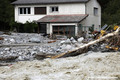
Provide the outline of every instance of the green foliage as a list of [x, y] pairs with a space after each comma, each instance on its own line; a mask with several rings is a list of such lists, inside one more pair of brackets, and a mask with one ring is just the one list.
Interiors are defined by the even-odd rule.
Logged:
[[89, 30], [91, 33], [94, 31], [94, 27], [90, 27]]
[[114, 27], [118, 25], [116, 22], [115, 24], [111, 25], [110, 26], [110, 30], [114, 30]]
[[10, 29], [12, 31], [23, 32], [30, 33], [37, 32], [38, 25], [34, 22], [27, 22], [24, 24], [16, 22], [12, 22], [10, 26], [11, 26]]
[[14, 8], [13, 7], [10, 3], [12, 3], [8, 0], [0, 0], [0, 21], [3, 21], [8, 23], [12, 22], [10, 21], [13, 20], [14, 13], [12, 12], [14, 12]]
[[[38, 26], [36, 24], [32, 22], [33, 23], [26, 22], [24, 26], [22, 23], [18, 23], [14, 22], [14, 6], [10, 4], [14, 1], [17, 1], [15, 0], [0, 0], [0, 23], [1, 25], [0, 30], [4, 30], [5, 29], [10, 30], [14, 30], [15, 27], [17, 30], [17, 31], [22, 32], [34, 32], [36, 31], [36, 27], [34, 26]], [[101, 4], [102, 10], [102, 25], [106, 24], [111, 25], [117, 23], [119, 26], [120, 24], [120, 17], [119, 19], [120, 15], [120, 9], [119, 4], [120, 6], [120, 0], [99, 0], [97, 1]]]
[[24, 24], [16, 22], [14, 22], [14, 6], [10, 4], [14, 1], [16, 0], [0, 0], [0, 23], [1, 25], [0, 30], [6, 30], [6, 29], [11, 31], [15, 31], [16, 30], [18, 32], [30, 32], [28, 33], [32, 32], [36, 32], [37, 30], [38, 25], [34, 22], [27, 22]]
[[34, 32], [36, 31], [34, 30], [36, 30], [38, 26], [35, 22], [31, 22], [30, 24], [30, 22], [26, 22], [24, 25], [24, 31], [29, 33]]
[[120, 14], [120, 10], [119, 3], [120, 5], [120, 0], [97, 0], [100, 2], [102, 9], [102, 25], [106, 24], [110, 25], [118, 23], [116, 24], [120, 24], [120, 17], [119, 19]]
[[8, 30], [10, 28], [11, 22], [15, 21], [14, 20], [14, 8], [12, 4], [11, 6], [11, 1], [16, 1], [14, 0], [0, 0], [0, 22], [1, 26], [0, 30], [6, 30], [7, 29]]

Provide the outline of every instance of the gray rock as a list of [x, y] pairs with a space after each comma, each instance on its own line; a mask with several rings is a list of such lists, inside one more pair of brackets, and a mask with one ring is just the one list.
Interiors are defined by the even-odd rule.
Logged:
[[64, 42], [67, 44], [71, 44], [71, 43], [70, 39], [68, 39]]
[[5, 33], [1, 31], [0, 30], [0, 35], [3, 35]]
[[9, 51], [11, 49], [9, 48], [5, 48], [5, 51]]
[[14, 39], [10, 39], [11, 44], [12, 43], [15, 43], [15, 40]]
[[67, 41], [64, 40], [60, 42], [60, 45], [62, 45]]
[[70, 39], [73, 44], [78, 42], [72, 37], [70, 38], [72, 39]]
[[78, 39], [78, 42], [81, 43], [83, 43], [81, 42], [85, 39], [82, 37]]
[[72, 46], [70, 45], [65, 45], [67, 46], [63, 49], [67, 50], [71, 50], [72, 48]]
[[40, 43], [42, 41], [38, 38], [32, 38], [31, 37], [30, 42], [35, 43]]

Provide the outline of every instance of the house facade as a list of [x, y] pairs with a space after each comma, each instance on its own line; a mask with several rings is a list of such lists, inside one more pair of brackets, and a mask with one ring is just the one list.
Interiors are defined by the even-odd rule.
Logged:
[[99, 30], [101, 25], [101, 7], [97, 0], [18, 0], [12, 3], [15, 7], [15, 20], [16, 22], [25, 23], [26, 21], [33, 22], [31, 21], [36, 21], [39, 25], [39, 31], [42, 33], [46, 33], [52, 35], [52, 34], [69, 35], [75, 36], [79, 35], [79, 32], [86, 31], [88, 33], [91, 26], [95, 29], [93, 30]]

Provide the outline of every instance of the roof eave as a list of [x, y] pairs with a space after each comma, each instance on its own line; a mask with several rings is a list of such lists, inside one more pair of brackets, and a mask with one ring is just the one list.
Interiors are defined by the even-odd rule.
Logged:
[[78, 23], [78, 21], [66, 22], [43, 22], [35, 21], [38, 23]]
[[89, 1], [84, 1], [86, 2], [59, 2], [47, 3], [16, 3], [14, 2], [10, 4], [15, 5], [32, 5], [35, 4], [33, 5], [44, 4], [42, 5], [47, 4], [67, 4], [80, 3], [87, 3]]
[[86, 19], [89, 15], [88, 13], [87, 16], [81, 20], [77, 22], [79, 23]]

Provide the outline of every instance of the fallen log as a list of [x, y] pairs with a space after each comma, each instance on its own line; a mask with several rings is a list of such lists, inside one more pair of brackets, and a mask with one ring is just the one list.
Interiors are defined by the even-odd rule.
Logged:
[[40, 44], [34, 43], [35, 44], [31, 43], [33, 44], [0, 44], [0, 47], [12, 47], [25, 46], [40, 46]]
[[0, 37], [0, 40], [4, 40], [4, 38]]
[[90, 47], [90, 46], [98, 43], [104, 41], [104, 40], [109, 38], [110, 37], [116, 36], [119, 35], [120, 27], [115, 31], [116, 32], [110, 33], [104, 36], [99, 39], [89, 42], [89, 43], [79, 47], [71, 51], [69, 51], [65, 53], [64, 53], [54, 56], [51, 57], [52, 59], [64, 57], [74, 56], [87, 52], [88, 47]]
[[55, 54], [36, 54], [34, 58], [38, 60], [42, 60], [46, 58], [52, 58], [50, 57], [55, 56]]
[[9, 66], [13, 64], [11, 63], [0, 63], [0, 67], [3, 66]]
[[17, 60], [18, 56], [8, 56], [6, 57], [0, 57], [0, 61], [15, 61], [16, 58]]

